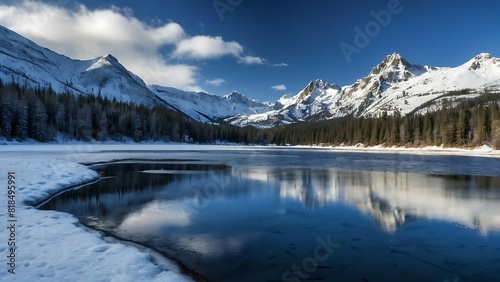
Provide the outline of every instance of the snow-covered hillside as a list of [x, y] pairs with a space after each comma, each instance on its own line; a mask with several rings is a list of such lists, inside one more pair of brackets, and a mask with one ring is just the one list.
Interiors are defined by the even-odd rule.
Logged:
[[438, 70], [443, 69], [428, 66], [411, 64], [398, 54], [394, 53], [391, 55], [387, 56], [365, 77], [356, 81], [353, 85], [344, 87], [340, 98], [339, 108], [334, 116], [340, 116], [351, 115], [355, 117], [364, 116], [366, 109], [375, 103], [384, 99], [389, 91], [395, 89], [399, 89], [398, 85], [402, 83], [412, 81], [416, 78], [425, 74], [431, 74]]
[[187, 92], [174, 88], [155, 85], [150, 85], [149, 89], [162, 99], [166, 101], [172, 106], [196, 120], [204, 122], [218, 122], [225, 118], [241, 115], [247, 115], [263, 113], [272, 110], [272, 105], [269, 103], [265, 103], [247, 98], [246, 96], [235, 91], [228, 95], [224, 96], [218, 96], [209, 94], [202, 92]]
[[364, 116], [377, 115], [384, 111], [392, 112], [398, 111], [403, 114], [407, 114], [419, 109], [424, 104], [428, 102], [432, 102], [427, 108], [434, 104], [437, 109], [444, 99], [470, 98], [486, 93], [500, 93], [500, 59], [495, 58], [488, 54], [482, 53], [460, 66], [453, 68], [440, 68], [430, 72], [425, 73], [410, 80], [401, 82], [386, 90], [381, 99], [376, 101], [359, 114]]
[[276, 126], [314, 119], [320, 120], [331, 117], [325, 114], [332, 103], [334, 104], [342, 88], [335, 84], [329, 84], [321, 80], [311, 81], [302, 91], [293, 97], [285, 96], [281, 97], [274, 105], [274, 109], [268, 112], [250, 115], [243, 115], [227, 118], [226, 121], [239, 126], [248, 126], [267, 127]]
[[480, 54], [464, 64], [455, 68], [443, 67], [434, 67], [411, 64], [398, 54], [394, 54], [387, 56], [365, 77], [358, 80], [352, 85], [342, 87], [319, 80], [313, 81], [295, 96], [291, 97], [283, 97], [277, 101], [274, 110], [266, 113], [234, 117], [225, 120], [231, 123], [242, 126], [253, 125], [259, 127], [269, 127], [301, 121], [329, 119], [347, 117], [376, 117], [385, 112], [391, 115], [397, 112], [403, 115], [416, 112], [424, 112], [441, 108], [444, 102], [476, 97], [485, 93], [500, 93], [500, 59], [485, 53]]
[[127, 70], [111, 54], [91, 60], [74, 60], [39, 46], [33, 42], [5, 28], [0, 25], [0, 79], [4, 82], [13, 82], [32, 87], [51, 87], [58, 93], [67, 92], [78, 94], [91, 94], [96, 95], [100, 94], [105, 97], [112, 98], [127, 102], [132, 102], [149, 105], [162, 104], [164, 103], [146, 88], [146, 84], [137, 76]]
[[51, 87], [58, 93], [67, 92], [88, 95], [100, 95], [111, 99], [115, 98], [120, 101], [149, 105], [163, 105], [183, 113], [196, 120], [204, 122], [214, 122], [231, 116], [256, 114], [272, 110], [272, 104], [252, 100], [239, 93], [235, 92], [225, 96], [218, 96], [205, 93], [188, 92], [173, 88], [154, 85], [147, 86], [142, 79], [130, 72], [111, 55], [104, 56], [91, 60], [74, 60], [42, 47], [10, 30], [0, 26], [0, 78], [4, 83], [13, 82], [32, 87]]

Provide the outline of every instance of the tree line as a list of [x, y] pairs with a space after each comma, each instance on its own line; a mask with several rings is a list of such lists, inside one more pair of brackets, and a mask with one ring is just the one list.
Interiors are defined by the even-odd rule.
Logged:
[[100, 141], [110, 140], [119, 141], [132, 140], [136, 142], [149, 141], [214, 143], [219, 142], [250, 143], [256, 140], [249, 137], [254, 135], [255, 129], [249, 128], [245, 129], [230, 125], [215, 125], [202, 123], [194, 121], [182, 114], [162, 106], [149, 107], [132, 103], [127, 103], [100, 96], [88, 95], [75, 95], [67, 93], [57, 94], [50, 88], [42, 89], [36, 89], [21, 87], [16, 84], [5, 84], [0, 83], [0, 135], [9, 140], [16, 140], [20, 141], [31, 139], [42, 142], [54, 141], [58, 138], [64, 141], [72, 140], [85, 141], [95, 140]]
[[415, 147], [428, 146], [467, 147], [473, 147], [485, 144], [500, 149], [500, 103], [498, 94], [488, 94], [480, 97], [463, 101], [457, 106], [444, 108], [440, 110], [422, 115], [416, 114], [404, 116], [397, 114], [390, 116], [385, 113], [379, 118], [365, 118], [325, 121], [323, 122], [297, 124], [275, 129], [275, 139], [279, 145], [297, 144], [306, 145], [346, 145], [350, 146], [360, 144], [371, 146], [377, 145]]
[[22, 87], [16, 84], [4, 84], [0, 82], [0, 135], [9, 140], [23, 141], [29, 139], [45, 142], [56, 140], [103, 141], [109, 140], [122, 141], [132, 140], [136, 142], [149, 141], [212, 143], [225, 142], [245, 144], [310, 145], [351, 145], [362, 144], [367, 145], [408, 146], [439, 145], [464, 147], [487, 144], [500, 149], [500, 115], [498, 94], [484, 95], [478, 98], [465, 100], [457, 107], [451, 107], [423, 115], [416, 114], [405, 116], [384, 114], [378, 118], [341, 119], [310, 123], [306, 122], [267, 129], [248, 127], [243, 128], [227, 124], [216, 125], [198, 122], [191, 119], [183, 114], [162, 106], [151, 107], [118, 101], [101, 96], [85, 95], [75, 95], [68, 93], [57, 94], [50, 88], [37, 89]]

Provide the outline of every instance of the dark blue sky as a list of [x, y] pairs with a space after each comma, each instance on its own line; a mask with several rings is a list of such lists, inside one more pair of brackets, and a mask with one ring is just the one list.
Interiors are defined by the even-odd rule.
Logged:
[[[313, 0], [219, 0], [220, 13], [215, 9], [213, 0], [188, 0], [142, 1], [84, 0], [77, 2], [62, 0], [53, 0], [52, 3], [62, 4], [69, 9], [75, 8], [75, 3], [82, 3], [90, 9], [110, 8], [112, 4], [120, 8], [128, 7], [132, 9], [134, 17], [149, 25], [154, 25], [159, 20], [165, 22], [172, 21], [178, 23], [189, 36], [205, 35], [222, 37], [224, 41], [236, 41], [245, 48], [245, 54], [265, 59], [263, 64], [245, 65], [228, 56], [203, 60], [184, 58], [168, 59], [173, 63], [183, 63], [197, 66], [196, 80], [199, 86], [213, 94], [224, 95], [235, 89], [252, 98], [273, 101], [285, 94], [295, 94], [311, 80], [321, 79], [344, 86], [365, 75], [388, 54], [398, 52], [410, 62], [435, 66], [458, 66], [482, 51], [500, 57], [500, 1], [488, 0], [478, 1], [454, 0], [433, 1], [401, 0], [380, 1], [366, 0], [343, 1]], [[365, 31], [367, 25], [371, 34], [369, 42], [355, 43], [355, 27]], [[382, 26], [374, 23], [373, 11], [377, 13], [382, 10], [389, 11], [391, 18]], [[347, 58], [339, 46], [342, 42], [357, 50]], [[225, 80], [220, 86], [209, 85], [206, 81], [218, 78]], [[223, 12], [223, 21], [220, 16], [223, 5], [237, 4], [229, 10]], [[286, 85], [286, 90], [272, 90], [271, 86]], [[167, 58], [173, 47], [167, 47], [162, 51]], [[282, 63], [289, 65], [279, 67], [274, 65]]]

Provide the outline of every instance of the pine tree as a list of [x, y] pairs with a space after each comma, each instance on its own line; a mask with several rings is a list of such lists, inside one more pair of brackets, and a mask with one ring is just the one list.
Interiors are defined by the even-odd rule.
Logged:
[[474, 132], [474, 142], [477, 146], [478, 145], [482, 144], [486, 139], [487, 133], [487, 120], [485, 107], [483, 105], [479, 105], [481, 106], [476, 107], [476, 124]]
[[108, 121], [106, 113], [105, 113], [103, 109], [98, 115], [98, 125], [96, 137], [98, 141], [103, 141], [107, 140], [109, 135], [108, 130]]
[[455, 145], [457, 142], [456, 135], [457, 137], [457, 125], [456, 120], [459, 118], [453, 110], [447, 110], [442, 113], [443, 114], [440, 125], [440, 129], [441, 139], [445, 146], [446, 145]]
[[28, 125], [29, 121], [28, 108], [26, 104], [22, 101], [17, 105], [16, 110], [16, 112], [14, 121], [15, 121], [13, 128], [15, 136], [18, 141], [22, 141], [28, 138]]
[[11, 140], [12, 136], [12, 132], [14, 120], [14, 108], [11, 102], [10, 101], [0, 100], [0, 135], [6, 136], [5, 137], [9, 140]]
[[371, 122], [372, 127], [371, 129], [371, 133], [369, 141], [370, 146], [371, 145], [378, 145], [379, 143], [379, 129], [380, 131], [379, 125], [379, 121], [378, 119]]
[[55, 125], [56, 129], [60, 132], [67, 132], [67, 125], [65, 117], [66, 115], [65, 105], [60, 105], [55, 115]]
[[49, 129], [48, 124], [48, 116], [45, 107], [43, 103], [39, 101], [37, 101], [35, 105], [34, 113], [33, 132], [33, 137], [35, 140], [45, 142], [43, 141], [48, 141], [48, 133]]
[[492, 126], [493, 130], [492, 131], [492, 138], [491, 143], [492, 145], [495, 149], [500, 150], [500, 119], [497, 119], [493, 121]]
[[140, 116], [135, 113], [134, 113], [131, 118], [132, 132], [132, 136], [134, 141], [137, 142], [141, 141], [143, 136], [142, 127], [142, 123], [140, 117]]
[[92, 112], [89, 104], [82, 104], [82, 108], [78, 109], [77, 113], [76, 132], [76, 139], [79, 140], [86, 141], [90, 141], [92, 138]]
[[433, 133], [433, 115], [431, 114], [426, 114], [423, 119], [423, 133], [422, 131], [423, 137], [422, 135], [423, 140], [425, 140], [426, 145], [432, 145], [434, 144]]
[[391, 133], [390, 137], [391, 143], [395, 145], [399, 145], [401, 144], [400, 133], [400, 116], [399, 112], [395, 112], [394, 116], [391, 120]]
[[455, 139], [458, 145], [467, 145], [469, 132], [470, 131], [469, 127], [470, 111], [468, 110], [464, 107], [460, 107], [458, 115], [458, 118], [456, 128], [456, 135]]
[[422, 141], [423, 141], [422, 133], [423, 131], [423, 117], [419, 115], [413, 118], [414, 121], [413, 126], [413, 142], [416, 147], [420, 146]]

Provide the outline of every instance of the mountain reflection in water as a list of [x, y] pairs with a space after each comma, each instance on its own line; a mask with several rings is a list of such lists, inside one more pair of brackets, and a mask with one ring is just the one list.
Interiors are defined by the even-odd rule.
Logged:
[[[398, 272], [401, 279], [411, 277], [445, 279], [443, 275], [452, 273], [466, 277], [490, 279], [494, 275], [499, 246], [492, 244], [489, 249], [492, 253], [485, 254], [483, 248], [488, 244], [462, 232], [473, 230], [479, 236], [498, 235], [500, 228], [500, 178], [487, 176], [413, 174], [405, 172], [386, 172], [296, 167], [235, 166], [195, 163], [119, 163], [95, 167], [105, 177], [99, 182], [80, 189], [66, 192], [47, 202], [41, 209], [52, 209], [72, 213], [87, 225], [155, 248], [172, 257], [177, 258], [214, 281], [278, 279], [285, 269], [307, 257], [317, 238], [331, 234], [341, 246], [350, 245], [350, 249], [338, 249], [344, 259], [323, 266], [321, 276], [352, 280], [361, 270], [378, 274], [368, 281], [386, 280], [394, 276], [384, 276], [373, 266], [404, 265], [406, 270]], [[446, 257], [438, 250], [454, 248], [460, 239], [459, 246], [478, 245], [477, 253], [470, 253], [460, 262]], [[359, 261], [370, 256], [378, 257], [375, 261]], [[440, 227], [426, 225], [425, 221], [436, 222]], [[380, 233], [374, 230], [370, 222], [378, 224]], [[446, 241], [454, 236], [459, 236], [455, 243]], [[409, 224], [408, 228], [398, 235], [398, 230]], [[399, 245], [393, 245], [394, 238], [400, 238]], [[463, 265], [468, 265], [466, 274]]]

